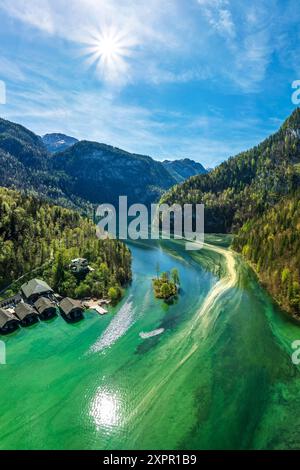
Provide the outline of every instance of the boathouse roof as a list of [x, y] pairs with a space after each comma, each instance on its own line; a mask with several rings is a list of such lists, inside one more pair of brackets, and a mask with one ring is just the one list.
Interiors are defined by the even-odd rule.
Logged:
[[63, 312], [67, 315], [74, 309], [78, 309], [78, 308], [82, 310], [81, 302], [78, 301], [70, 298], [68, 296], [61, 301], [59, 305]]
[[44, 297], [40, 297], [34, 304], [35, 307], [41, 315], [46, 309], [51, 308], [55, 308], [55, 306], [48, 298]]
[[40, 295], [49, 292], [53, 292], [51, 288], [45, 281], [37, 279], [33, 279], [28, 282], [22, 285], [21, 289], [26, 298], [30, 298], [33, 295]]
[[0, 328], [2, 328], [10, 321], [19, 321], [13, 314], [8, 311], [4, 309], [0, 308]]
[[16, 316], [21, 320], [23, 320], [29, 315], [37, 315], [37, 311], [30, 305], [26, 303], [22, 302], [15, 307]]
[[71, 264], [79, 264], [77, 263], [83, 264], [87, 264], [88, 262], [86, 258], [76, 258], [71, 260]]

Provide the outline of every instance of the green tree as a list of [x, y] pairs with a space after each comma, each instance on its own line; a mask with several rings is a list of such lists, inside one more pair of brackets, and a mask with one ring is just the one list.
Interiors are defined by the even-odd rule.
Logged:
[[180, 283], [179, 272], [177, 268], [173, 268], [171, 271], [171, 278], [174, 283], [174, 284], [179, 285]]
[[119, 300], [121, 296], [121, 292], [119, 288], [117, 287], [110, 287], [108, 291], [108, 295], [109, 297], [113, 303]]
[[161, 297], [167, 299], [172, 293], [171, 289], [169, 285], [169, 284], [164, 282], [164, 284], [163, 282], [160, 288], [160, 291]]
[[58, 254], [56, 262], [54, 269], [54, 280], [53, 285], [55, 290], [58, 290], [60, 286], [64, 279], [65, 268], [64, 266], [63, 255], [61, 251]]

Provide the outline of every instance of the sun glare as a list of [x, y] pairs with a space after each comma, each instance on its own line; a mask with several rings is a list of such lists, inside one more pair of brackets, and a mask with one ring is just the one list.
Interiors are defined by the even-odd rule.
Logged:
[[99, 32], [93, 34], [88, 42], [88, 46], [83, 53], [87, 56], [86, 61], [89, 66], [95, 65], [97, 70], [101, 75], [103, 79], [115, 81], [122, 78], [123, 75], [128, 73], [128, 59], [132, 54], [135, 43], [133, 37], [123, 31], [119, 31], [112, 27], [108, 28], [105, 28]]
[[112, 429], [118, 425], [121, 418], [120, 415], [120, 405], [116, 394], [109, 392], [106, 390], [99, 389], [97, 392], [91, 405], [90, 415], [93, 419], [97, 429], [106, 428], [107, 430]]
[[101, 57], [105, 60], [114, 60], [118, 58], [118, 56], [122, 54], [122, 51], [120, 47], [116, 38], [110, 37], [104, 37], [100, 39], [99, 43], [96, 47], [98, 53], [100, 57]]

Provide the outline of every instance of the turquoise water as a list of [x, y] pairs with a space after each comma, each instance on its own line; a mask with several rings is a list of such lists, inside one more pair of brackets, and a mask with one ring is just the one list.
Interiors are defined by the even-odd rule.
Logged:
[[[143, 243], [132, 245], [134, 280], [122, 303], [105, 316], [99, 316], [92, 312], [86, 312], [84, 321], [74, 325], [66, 324], [61, 317], [21, 330], [5, 339], [7, 350], [7, 365], [0, 367], [1, 449], [191, 449], [300, 448], [300, 420], [299, 411], [300, 391], [299, 368], [291, 363], [291, 342], [300, 338], [300, 328], [279, 312], [247, 266], [227, 249], [218, 253], [208, 246], [198, 252], [186, 252], [180, 242], [163, 241], [155, 244]], [[179, 269], [182, 285], [181, 295], [176, 303], [168, 306], [152, 296], [151, 279], [155, 274], [157, 261], [163, 271], [175, 266]], [[145, 339], [140, 338], [140, 332], [147, 333], [157, 329], [165, 329], [160, 335]], [[209, 241], [221, 247], [227, 243], [223, 237], [212, 237]]]

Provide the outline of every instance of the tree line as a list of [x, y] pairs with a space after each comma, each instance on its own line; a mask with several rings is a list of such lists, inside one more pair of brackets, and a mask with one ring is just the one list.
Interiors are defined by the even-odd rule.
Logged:
[[[89, 219], [81, 216], [78, 212], [58, 206], [49, 204], [32, 195], [26, 195], [16, 191], [0, 188], [0, 289], [3, 289], [24, 274], [29, 273], [36, 268], [41, 267], [40, 275], [56, 290], [61, 294], [79, 298], [86, 296], [110, 296], [115, 299], [119, 298], [121, 294], [121, 289], [131, 278], [131, 254], [126, 245], [116, 240], [100, 240], [96, 237], [95, 226]], [[78, 257], [86, 258], [93, 270], [83, 278], [77, 277], [70, 271], [69, 266], [71, 260]], [[15, 285], [12, 289], [13, 292], [19, 286]]]

